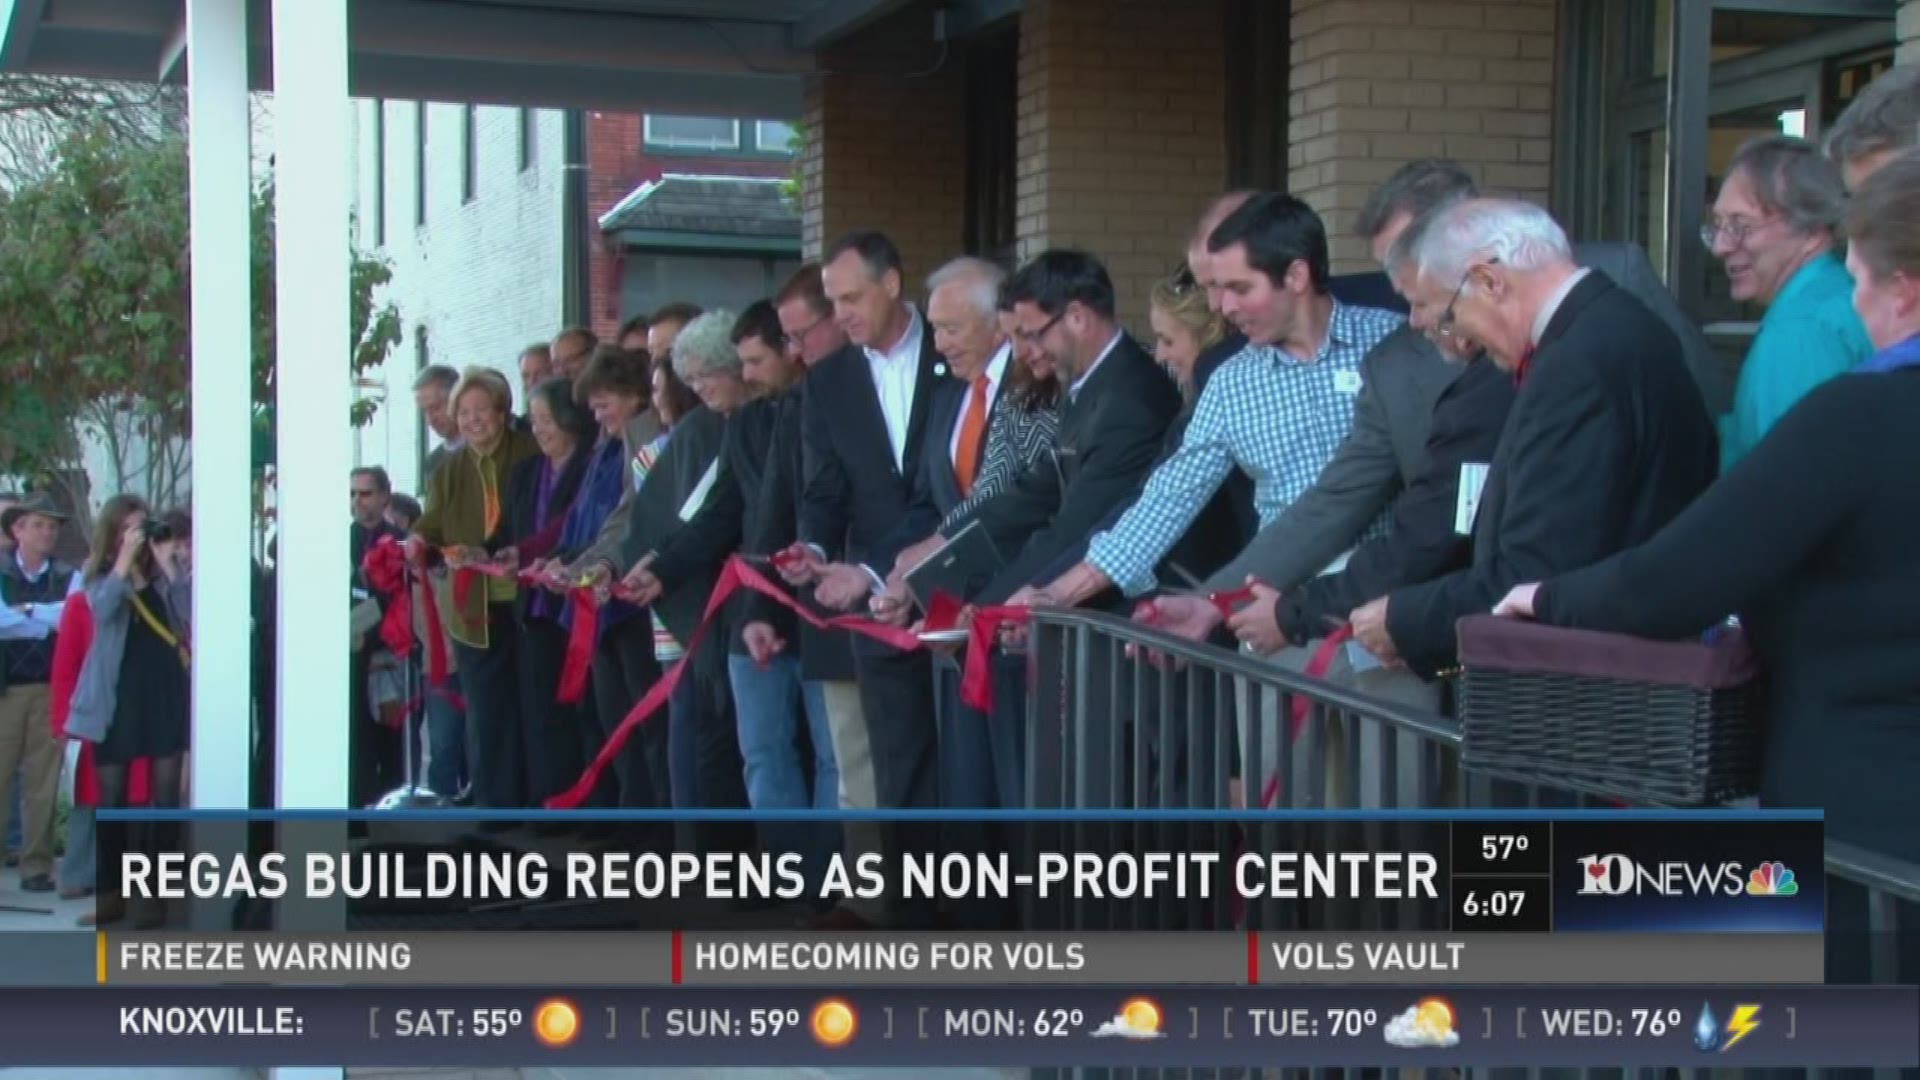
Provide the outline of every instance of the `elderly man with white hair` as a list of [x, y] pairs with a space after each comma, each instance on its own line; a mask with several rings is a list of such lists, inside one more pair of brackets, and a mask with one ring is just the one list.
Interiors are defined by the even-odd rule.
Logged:
[[1398, 589], [1352, 612], [1355, 634], [1380, 660], [1402, 661], [1426, 677], [1453, 665], [1457, 651], [1454, 623], [1462, 615], [1488, 611], [1515, 584], [1589, 564], [1650, 537], [1712, 482], [1719, 464], [1714, 426], [1685, 364], [1679, 340], [1652, 311], [1602, 273], [1578, 266], [1564, 232], [1541, 207], [1517, 200], [1474, 199], [1440, 212], [1417, 244], [1409, 299], [1415, 325], [1441, 335], [1459, 335], [1481, 343], [1494, 363], [1514, 376], [1519, 388], [1507, 425], [1486, 469], [1462, 466], [1477, 475], [1463, 476], [1457, 526], [1474, 543], [1470, 566], [1434, 580]]

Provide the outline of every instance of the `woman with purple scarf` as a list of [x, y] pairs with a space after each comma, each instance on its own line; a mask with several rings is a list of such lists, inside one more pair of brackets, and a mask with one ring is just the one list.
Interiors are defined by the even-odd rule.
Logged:
[[[642, 422], [651, 415], [651, 372], [647, 357], [602, 345], [574, 385], [576, 398], [585, 403], [600, 428], [583, 481], [566, 519], [550, 569], [570, 585], [579, 580], [578, 568], [595, 563], [594, 551], [628, 494], [639, 485], [633, 463], [656, 427]], [[592, 710], [598, 721], [598, 738], [586, 751], [588, 759], [661, 675], [654, 653], [652, 622], [646, 609], [610, 599], [600, 609], [592, 669]], [[648, 725], [624, 750], [611, 769], [612, 782], [596, 792], [590, 805], [647, 808], [669, 805], [669, 782], [665, 725]], [[561, 614], [561, 624], [571, 630], [571, 610]]]

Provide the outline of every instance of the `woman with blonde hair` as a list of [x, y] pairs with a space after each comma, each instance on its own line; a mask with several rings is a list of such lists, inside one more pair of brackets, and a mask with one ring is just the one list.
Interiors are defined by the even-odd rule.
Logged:
[[[511, 423], [512, 390], [505, 377], [491, 368], [471, 367], [455, 388], [451, 404], [464, 445], [430, 474], [425, 507], [410, 544], [418, 554], [432, 544], [453, 568], [489, 562], [501, 548], [507, 530], [509, 485], [514, 468], [540, 452], [534, 438]], [[468, 704], [469, 758], [475, 767], [471, 782], [475, 805], [484, 808], [511, 808], [527, 806], [527, 779], [520, 747], [519, 694], [515, 654], [518, 588], [514, 577], [485, 577], [473, 583], [464, 597], [455, 595], [445, 623], [454, 643], [460, 683]]]
[[1228, 327], [1224, 318], [1209, 307], [1205, 290], [1199, 287], [1190, 270], [1183, 267], [1174, 275], [1155, 284], [1150, 292], [1150, 321], [1154, 334], [1154, 356], [1176, 380], [1186, 401], [1190, 403], [1197, 399], [1196, 372], [1201, 356], [1225, 339]]

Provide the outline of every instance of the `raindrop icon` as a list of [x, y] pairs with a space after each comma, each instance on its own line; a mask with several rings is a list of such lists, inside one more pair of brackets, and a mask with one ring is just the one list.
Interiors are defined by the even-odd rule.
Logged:
[[1719, 1040], [1717, 1021], [1712, 1012], [1708, 1003], [1703, 1002], [1703, 1007], [1694, 1027], [1694, 1041], [1697, 1048], [1704, 1052], [1712, 1052], [1717, 1048]]

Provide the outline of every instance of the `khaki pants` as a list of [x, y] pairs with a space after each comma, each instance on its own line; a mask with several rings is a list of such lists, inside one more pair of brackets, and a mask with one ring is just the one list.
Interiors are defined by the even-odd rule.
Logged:
[[16, 772], [22, 774], [23, 845], [20, 864], [23, 879], [53, 873], [53, 829], [62, 755], [50, 729], [48, 685], [42, 683], [11, 686], [0, 697], [0, 818], [5, 816], [12, 804], [12, 787]]
[[[1395, 756], [1398, 770], [1418, 769], [1421, 758], [1417, 736], [1397, 734], [1383, 725], [1329, 715], [1317, 720], [1310, 717], [1294, 743], [1290, 775], [1281, 779], [1275, 805], [1282, 807], [1379, 807], [1399, 778], [1383, 776], [1385, 739], [1399, 739]], [[1280, 762], [1280, 739], [1292, 737], [1293, 727], [1290, 709], [1283, 723], [1280, 694], [1259, 692], [1257, 701], [1243, 701], [1237, 711], [1247, 805], [1258, 807]], [[1430, 712], [1439, 709], [1440, 686], [1423, 680], [1405, 668], [1381, 668], [1354, 672], [1346, 647], [1337, 651], [1322, 679], [1368, 696]], [[1303, 647], [1288, 647], [1265, 659], [1289, 671], [1303, 672], [1323, 642], [1318, 638]], [[1261, 762], [1251, 763], [1248, 723], [1255, 716], [1261, 724]], [[1320, 799], [1308, 799], [1303, 793], [1320, 790]]]
[[[822, 682], [833, 750], [838, 768], [840, 805], [843, 809], [870, 810], [879, 808], [878, 790], [874, 772], [872, 751], [858, 682], [851, 680]], [[849, 864], [862, 852], [882, 852], [882, 831], [878, 822], [845, 822], [843, 845]], [[854, 898], [842, 901], [840, 905], [877, 924], [884, 924], [890, 916], [890, 905], [885, 897], [874, 899]]]

